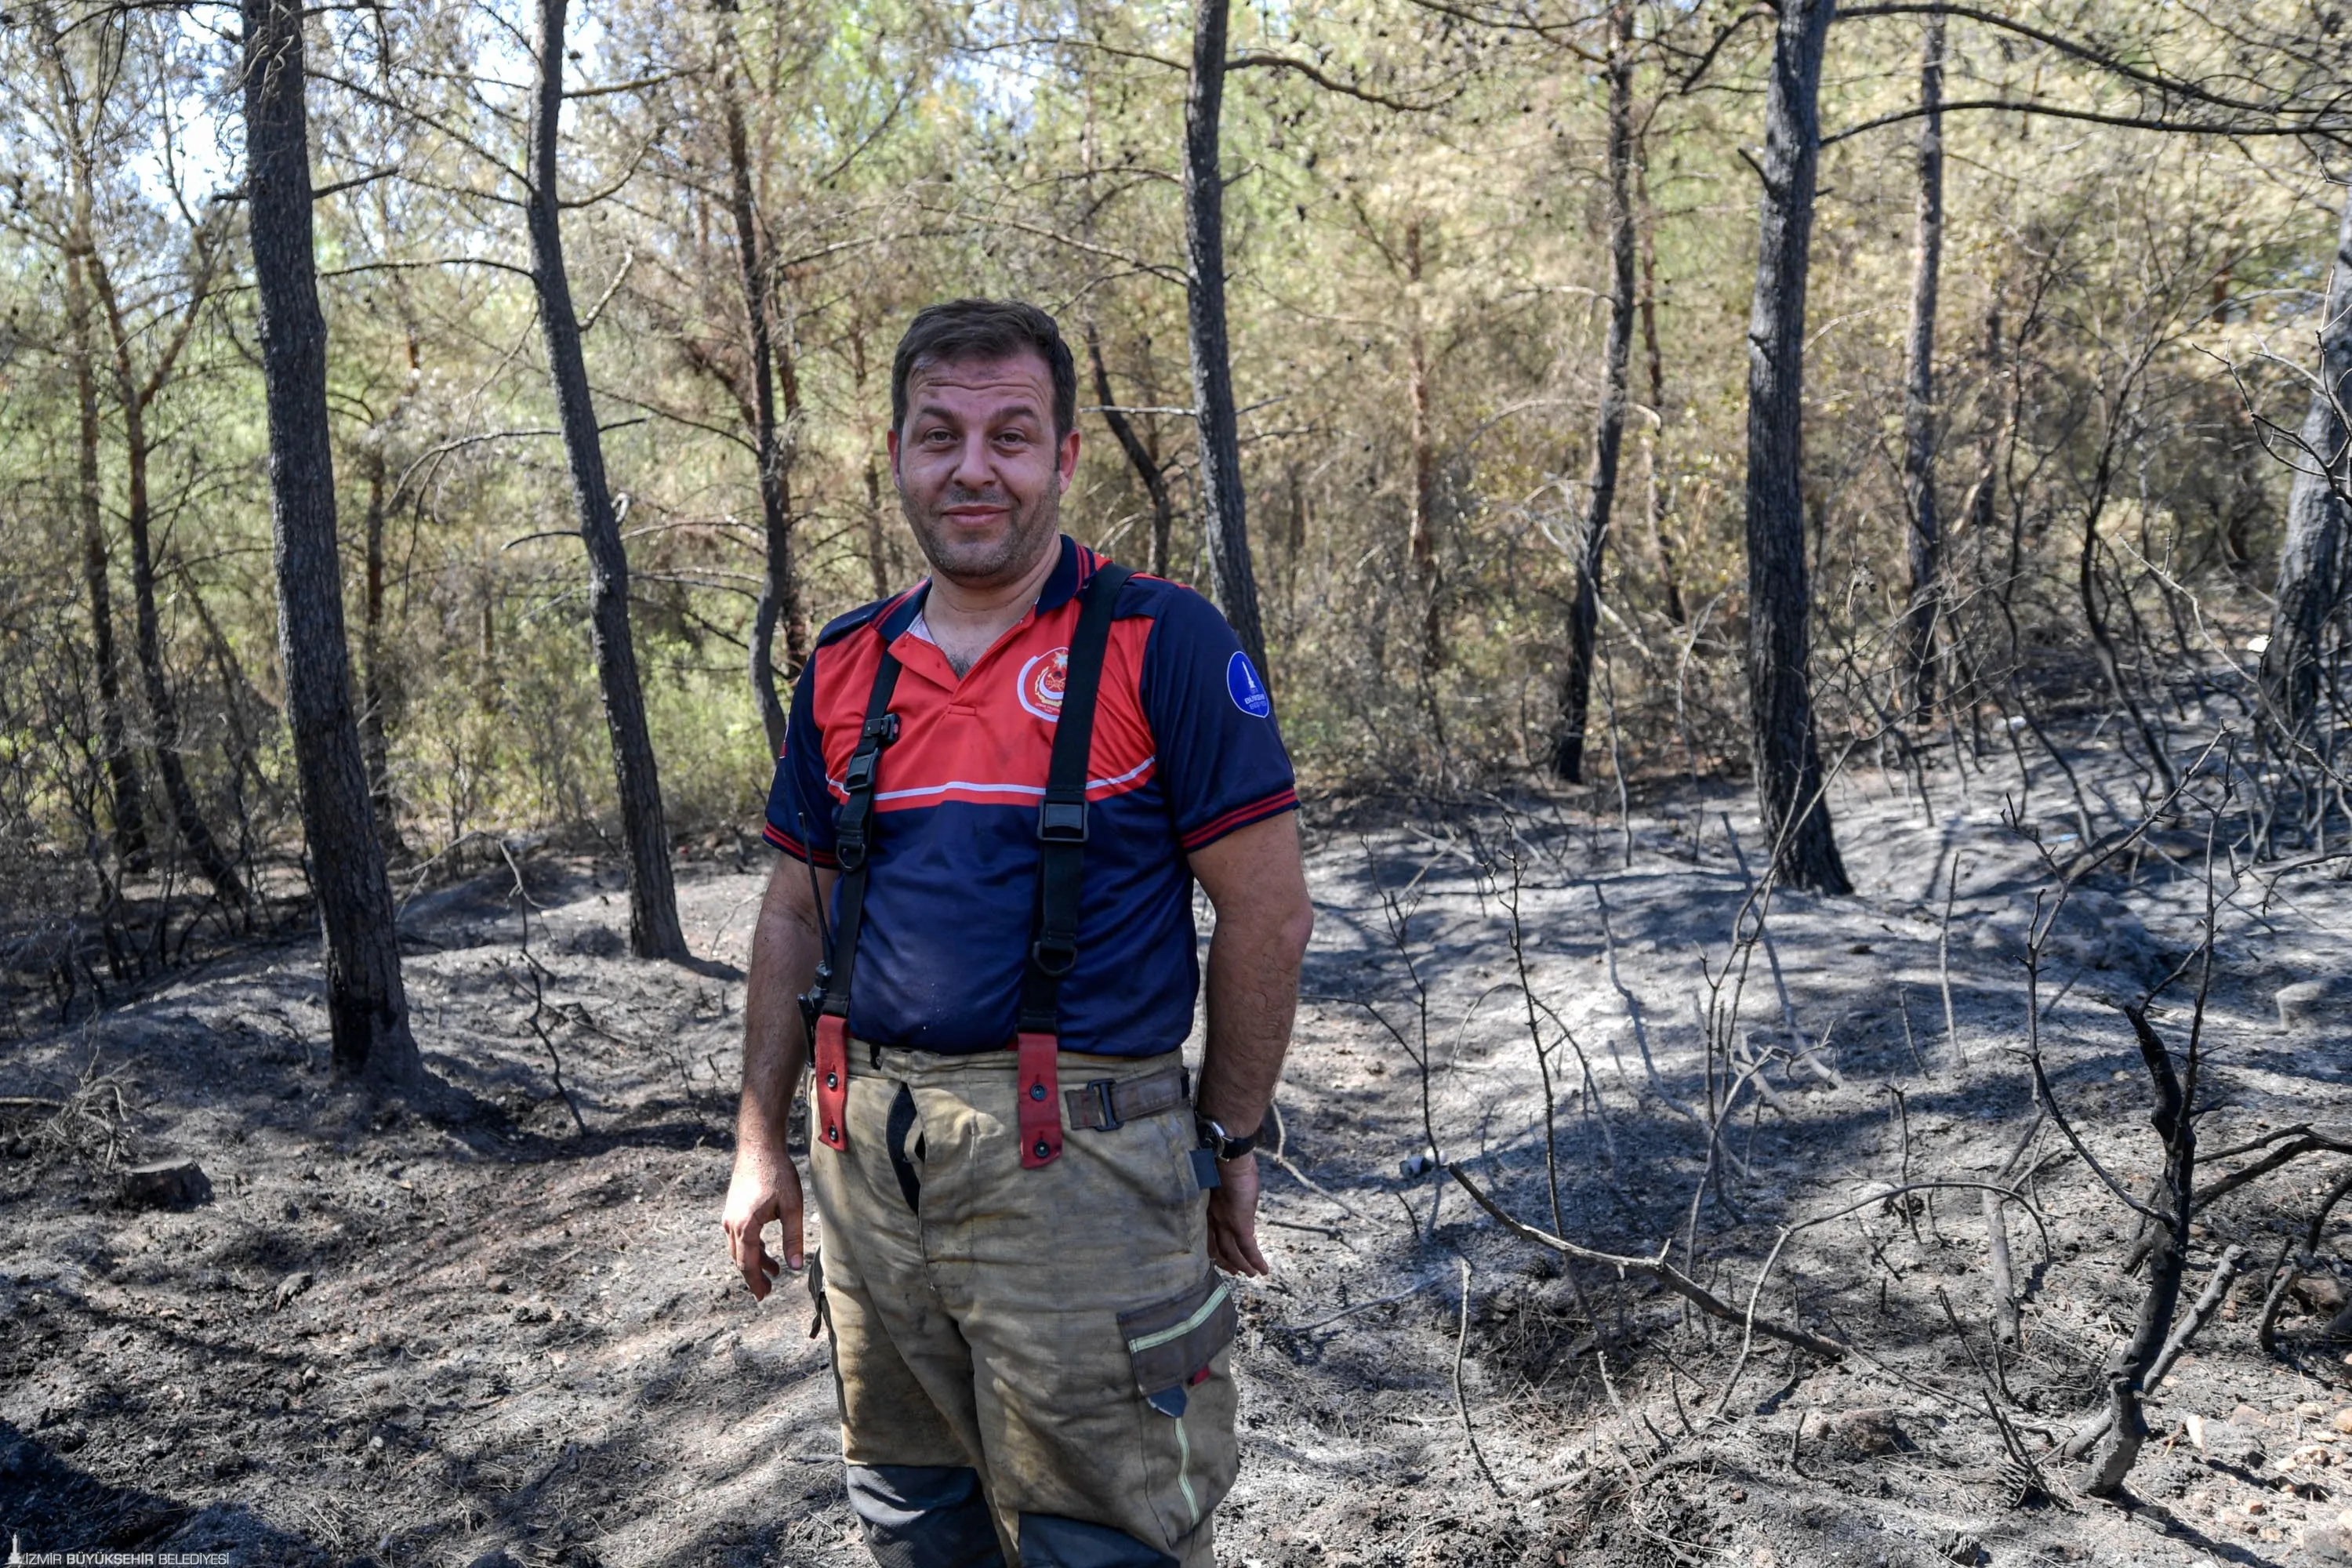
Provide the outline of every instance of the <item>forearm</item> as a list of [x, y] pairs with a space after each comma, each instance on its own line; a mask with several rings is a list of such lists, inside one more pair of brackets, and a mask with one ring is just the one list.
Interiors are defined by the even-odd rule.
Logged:
[[744, 1072], [738, 1120], [738, 1144], [782, 1148], [792, 1106], [806, 1064], [807, 1043], [797, 996], [811, 984], [821, 951], [816, 930], [788, 890], [771, 889], [755, 923], [745, 1003]]
[[1286, 1055], [1296, 1011], [1300, 967], [1313, 927], [1313, 908], [1306, 884], [1296, 814], [1286, 813], [1236, 830], [1191, 853], [1190, 865], [1218, 913], [1208, 956], [1206, 994], [1207, 1036], [1196, 1108], [1236, 1137], [1258, 1129], [1271, 1104]]
[[1236, 1136], [1258, 1128], [1273, 1100], [1291, 1036], [1307, 921], [1302, 911], [1253, 908], [1221, 915], [1209, 948], [1206, 986], [1207, 1033], [1196, 1108]]

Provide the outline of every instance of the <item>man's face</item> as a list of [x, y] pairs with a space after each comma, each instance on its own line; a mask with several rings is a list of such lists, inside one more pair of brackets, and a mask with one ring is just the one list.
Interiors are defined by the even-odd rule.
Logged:
[[908, 376], [906, 423], [888, 436], [893, 471], [905, 515], [932, 571], [961, 586], [981, 588], [1019, 581], [1058, 536], [1058, 500], [1074, 473], [1080, 438], [1076, 431], [1055, 437], [1051, 373], [1040, 354], [1024, 353], [1011, 358], [917, 364]]

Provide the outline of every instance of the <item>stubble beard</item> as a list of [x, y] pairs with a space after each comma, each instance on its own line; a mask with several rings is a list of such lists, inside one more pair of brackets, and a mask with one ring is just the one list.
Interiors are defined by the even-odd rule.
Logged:
[[[1035, 565], [1040, 555], [1059, 532], [1057, 488], [1050, 483], [1028, 505], [1013, 510], [1003, 531], [991, 540], [954, 541], [953, 527], [921, 510], [901, 492], [901, 509], [920, 552], [935, 574], [963, 587], [981, 589], [1018, 579]], [[987, 494], [977, 495], [950, 491], [940, 500], [941, 508], [1000, 499]]]

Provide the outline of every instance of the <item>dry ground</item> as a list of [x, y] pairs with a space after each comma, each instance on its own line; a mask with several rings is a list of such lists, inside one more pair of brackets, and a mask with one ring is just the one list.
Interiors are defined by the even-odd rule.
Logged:
[[[1733, 1049], [1765, 1065], [1734, 1104], [1718, 1184], [1702, 1194], [1709, 1082], [1701, 1025], [1758, 850], [1744, 794], [1671, 793], [1621, 823], [1606, 804], [1395, 815], [1360, 830], [1310, 817], [1318, 927], [1283, 1108], [1293, 1168], [1268, 1180], [1270, 1281], [1244, 1287], [1244, 1479], [1222, 1512], [1221, 1558], [1236, 1565], [2336, 1562], [2337, 1411], [2352, 1377], [2321, 1329], [2342, 1295], [2339, 1220], [2289, 1312], [2278, 1355], [2253, 1342], [2264, 1268], [2344, 1162], [2306, 1158], [2206, 1211], [2190, 1289], [2228, 1242], [2249, 1244], [2256, 1268], [2154, 1403], [2154, 1439], [2121, 1507], [2075, 1497], [2049, 1447], [2093, 1400], [2098, 1360], [2126, 1332], [2144, 1277], [2124, 1268], [2133, 1218], [2046, 1123], [2021, 1161], [2032, 1213], [2012, 1207], [2023, 1342], [1993, 1342], [1984, 1215], [1969, 1189], [1870, 1201], [1905, 1182], [1990, 1180], [2029, 1133], [2023, 933], [2046, 877], [2032, 846], [2002, 824], [2020, 786], [2007, 762], [1988, 774], [1853, 777], [1835, 799], [1856, 896], [1779, 896], [1748, 964]], [[405, 910], [410, 991], [428, 1059], [487, 1110], [447, 1127], [327, 1093], [316, 964], [307, 943], [239, 951], [97, 1018], [5, 1046], [3, 1094], [77, 1098], [79, 1155], [25, 1114], [0, 1142], [0, 1522], [25, 1548], [226, 1549], [239, 1563], [860, 1563], [840, 1483], [825, 1352], [797, 1289], [756, 1308], [729, 1269], [719, 1232], [746, 935], [765, 861], [752, 849], [686, 866], [680, 892], [698, 968], [623, 956], [624, 898], [610, 869], [546, 852], [527, 859], [530, 932], [503, 868], [418, 897]], [[2276, 879], [2222, 870], [2201, 1140], [2211, 1150], [2297, 1122], [2350, 1121], [2343, 994], [2290, 1032], [2273, 1003], [2282, 984], [2352, 974], [2352, 899], [2336, 862]], [[2040, 1025], [2059, 1100], [2101, 1162], [2134, 1182], [2156, 1168], [2147, 1080], [2117, 1010], [2198, 945], [2204, 842], [2190, 824], [2085, 879], [2049, 942]], [[1423, 1094], [1439, 1144], [1523, 1220], [1624, 1252], [1663, 1246], [1743, 1308], [1782, 1226], [1861, 1205], [1787, 1242], [1756, 1304], [1859, 1347], [1834, 1367], [1689, 1314], [1676, 1299], [1591, 1268], [1572, 1278], [1428, 1169]], [[183, 1212], [124, 1208], [101, 1145], [120, 1089], [126, 1156], [194, 1155], [214, 1184], [211, 1202]], [[1545, 1094], [1511, 942], [1513, 898], [1557, 1112], [1553, 1175], [1544, 1159]], [[2021, 807], [2063, 856], [2073, 806], [2041, 775]], [[2189, 1032], [2192, 982], [2178, 983], [2151, 1015], [2177, 1047]], [[2123, 763], [2089, 742], [2076, 759], [2092, 791], [2119, 792]], [[2004, 1451], [1996, 1407], [2054, 1497]]]

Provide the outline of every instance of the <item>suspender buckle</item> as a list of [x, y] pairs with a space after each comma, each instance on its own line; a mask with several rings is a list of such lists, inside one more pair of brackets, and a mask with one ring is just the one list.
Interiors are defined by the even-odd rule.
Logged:
[[1083, 1088], [1093, 1095], [1099, 1109], [1100, 1121], [1097, 1128], [1101, 1131], [1113, 1131], [1121, 1127], [1123, 1122], [1117, 1113], [1114, 1100], [1115, 1079], [1102, 1079], [1089, 1081]]
[[847, 762], [843, 781], [845, 791], [854, 796], [867, 793], [872, 789], [878, 763], [878, 749], [861, 744]]
[[1060, 802], [1048, 799], [1040, 804], [1037, 833], [1039, 839], [1050, 843], [1084, 844], [1089, 837], [1087, 805], [1083, 799], [1074, 802]]
[[835, 858], [843, 873], [854, 873], [861, 868], [866, 858], [867, 844], [863, 827], [851, 828], [845, 826], [836, 828]]
[[1031, 954], [1032, 960], [1041, 973], [1055, 980], [1066, 978], [1074, 967], [1076, 955], [1076, 946], [1074, 939], [1042, 936], [1034, 941]]

